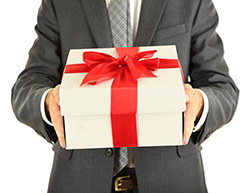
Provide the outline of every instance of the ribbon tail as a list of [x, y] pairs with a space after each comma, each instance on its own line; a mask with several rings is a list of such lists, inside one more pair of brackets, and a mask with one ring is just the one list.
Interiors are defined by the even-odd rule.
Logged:
[[119, 68], [116, 62], [107, 62], [105, 63], [104, 63], [97, 65], [92, 69], [89, 72], [84, 78], [80, 86], [80, 87], [88, 83], [93, 85], [104, 81], [107, 80], [111, 79], [115, 77], [119, 69]]
[[89, 84], [94, 85], [99, 83], [113, 78], [117, 73], [117, 71], [113, 71], [108, 73], [102, 74], [91, 73], [91, 70], [84, 78], [82, 82], [81, 83], [80, 87], [84, 86], [85, 84]]
[[150, 71], [150, 70], [154, 71], [158, 69], [159, 63], [159, 59], [155, 58], [157, 59], [149, 59], [141, 61], [138, 61], [134, 60], [134, 63], [137, 69], [138, 69], [142, 72], [144, 76], [149, 77], [158, 77]]

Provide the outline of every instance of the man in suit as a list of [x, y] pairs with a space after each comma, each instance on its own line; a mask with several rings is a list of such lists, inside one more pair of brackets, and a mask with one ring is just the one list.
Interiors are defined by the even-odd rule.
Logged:
[[[218, 16], [211, 0], [142, 0], [134, 1], [132, 13], [134, 37], [134, 46], [176, 45], [180, 62], [184, 73], [187, 109], [185, 113], [184, 146], [133, 148], [133, 158], [135, 165], [135, 170], [126, 170], [136, 175], [139, 191], [144, 193], [151, 192], [192, 193], [196, 192], [200, 193], [207, 192], [200, 150], [203, 142], [215, 131], [231, 120], [236, 109], [239, 92], [234, 82], [229, 75], [228, 68], [223, 57], [224, 52], [222, 41], [215, 31], [218, 23]], [[12, 101], [13, 109], [18, 119], [31, 127], [40, 135], [53, 145], [53, 149], [55, 153], [48, 192], [78, 192], [113, 192], [114, 149], [74, 150], [64, 150], [65, 144], [62, 126], [62, 118], [60, 114], [59, 91], [61, 78], [69, 50], [75, 48], [82, 48], [113, 47], [112, 38], [107, 7], [110, 0], [72, 0], [68, 1], [54, 0], [43, 0], [38, 15], [38, 23], [35, 28], [38, 36], [29, 53], [29, 58], [25, 69], [19, 76], [12, 90]], [[134, 192], [139, 192], [135, 187]], [[123, 175], [123, 171], [118, 175]]]

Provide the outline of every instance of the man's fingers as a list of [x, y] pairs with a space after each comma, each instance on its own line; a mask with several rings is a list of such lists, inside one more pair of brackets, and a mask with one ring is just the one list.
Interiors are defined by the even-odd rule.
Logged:
[[61, 145], [61, 147], [65, 148], [65, 143], [63, 127], [63, 122], [62, 117], [60, 111], [60, 99], [59, 95], [60, 85], [59, 85], [53, 89], [50, 100], [50, 114], [52, 123], [54, 126], [54, 128], [58, 137], [58, 139]]
[[194, 90], [190, 84], [185, 84], [184, 89], [185, 87], [185, 97], [186, 103], [190, 101], [194, 94]]
[[65, 147], [65, 142], [64, 137], [63, 124], [62, 117], [60, 113], [60, 108], [55, 102], [54, 107], [54, 109], [52, 117], [52, 122], [54, 126], [54, 128], [57, 134], [58, 138], [58, 139], [60, 143], [63, 148]]
[[193, 126], [195, 125], [190, 122], [186, 122], [185, 120], [184, 138], [184, 140], [183, 144], [186, 145], [188, 144], [189, 140], [193, 130], [192, 128], [195, 127]]
[[193, 131], [195, 121], [199, 120], [201, 115], [203, 111], [203, 107], [204, 103], [203, 98], [201, 94], [197, 89], [193, 89], [191, 85], [187, 84], [185, 84], [186, 103], [186, 107], [184, 125], [184, 144], [185, 146], [188, 142], [191, 135]]
[[194, 97], [195, 91], [190, 84], [185, 84], [185, 93], [186, 107], [184, 123], [184, 144], [185, 146], [188, 142], [193, 131], [195, 119], [196, 118], [195, 111]]
[[58, 106], [60, 106], [60, 96], [59, 95], [60, 85], [59, 85], [55, 87], [52, 94], [53, 94], [55, 100]]
[[187, 110], [185, 111], [184, 124], [184, 144], [185, 146], [188, 142], [191, 135], [193, 131], [195, 118], [195, 115], [193, 114], [192, 107], [189, 106], [191, 105], [187, 103]]

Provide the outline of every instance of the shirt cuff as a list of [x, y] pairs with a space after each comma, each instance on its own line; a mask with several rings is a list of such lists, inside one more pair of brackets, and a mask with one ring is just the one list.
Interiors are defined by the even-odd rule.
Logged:
[[53, 89], [50, 89], [46, 90], [43, 94], [41, 99], [40, 108], [41, 114], [43, 119], [48, 125], [53, 126], [53, 125], [48, 119], [45, 112], [45, 99], [49, 91]]
[[193, 132], [199, 131], [205, 122], [205, 120], [206, 120], [209, 109], [209, 103], [208, 98], [205, 92], [199, 89], [196, 89], [202, 94], [204, 102], [203, 112], [201, 117], [199, 121], [195, 126]]

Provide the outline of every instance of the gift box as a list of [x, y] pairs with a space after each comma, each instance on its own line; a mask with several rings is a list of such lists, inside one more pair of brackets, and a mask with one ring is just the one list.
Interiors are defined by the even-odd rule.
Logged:
[[66, 66], [64, 70], [60, 91], [60, 97], [61, 113], [64, 119], [64, 128], [66, 147], [68, 149], [105, 148], [114, 147], [137, 147], [158, 146], [179, 145], [183, 145], [183, 113], [185, 110], [185, 98], [183, 76], [175, 46], [147, 46], [149, 47], [83, 49], [72, 49], [69, 53]]

